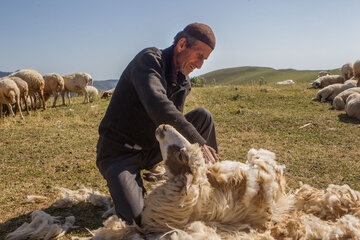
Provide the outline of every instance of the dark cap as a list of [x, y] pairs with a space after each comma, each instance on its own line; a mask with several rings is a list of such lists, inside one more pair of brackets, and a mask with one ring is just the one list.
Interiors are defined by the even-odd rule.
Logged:
[[185, 27], [183, 31], [192, 37], [198, 40], [203, 42], [209, 46], [213, 49], [215, 48], [215, 37], [213, 32], [211, 28], [207, 25], [200, 23], [192, 23]]

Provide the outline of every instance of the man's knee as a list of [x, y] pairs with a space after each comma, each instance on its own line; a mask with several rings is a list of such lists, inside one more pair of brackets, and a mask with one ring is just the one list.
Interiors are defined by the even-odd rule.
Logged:
[[197, 108], [188, 113], [190, 115], [189, 118], [191, 119], [195, 119], [201, 122], [213, 123], [213, 118], [211, 113], [208, 109], [204, 108]]

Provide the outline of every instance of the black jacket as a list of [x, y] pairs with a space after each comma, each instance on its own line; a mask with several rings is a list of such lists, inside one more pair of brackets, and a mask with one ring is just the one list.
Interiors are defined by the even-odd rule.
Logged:
[[142, 147], [142, 149], [150, 149], [158, 146], [155, 136], [155, 129], [161, 124], [169, 124], [173, 126], [186, 138], [192, 143], [197, 142], [202, 145], [206, 142], [192, 125], [185, 118], [183, 114], [184, 102], [191, 89], [189, 78], [180, 73], [176, 72], [173, 60], [173, 46], [164, 50], [160, 50], [156, 48], [148, 48], [141, 51], [129, 64], [122, 74], [113, 94], [105, 115], [100, 124], [99, 129], [100, 138], [106, 139], [107, 144], [98, 144], [98, 160], [109, 157], [113, 158], [122, 154], [121, 149], [117, 147], [126, 144], [132, 145], [136, 144]]

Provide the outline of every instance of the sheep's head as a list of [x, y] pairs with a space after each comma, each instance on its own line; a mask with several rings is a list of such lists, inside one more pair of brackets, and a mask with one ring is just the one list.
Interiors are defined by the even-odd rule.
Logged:
[[313, 87], [316, 88], [320, 88], [320, 84], [321, 85], [319, 81], [315, 80], [312, 84]]
[[203, 166], [205, 165], [202, 153], [200, 148], [198, 144], [190, 144], [176, 129], [169, 125], [160, 125], [157, 129], [155, 135], [159, 143], [166, 170], [169, 178], [175, 178], [180, 179], [184, 184], [186, 192], [187, 191], [194, 179], [194, 173], [196, 176], [201, 175], [205, 175], [206, 171]]

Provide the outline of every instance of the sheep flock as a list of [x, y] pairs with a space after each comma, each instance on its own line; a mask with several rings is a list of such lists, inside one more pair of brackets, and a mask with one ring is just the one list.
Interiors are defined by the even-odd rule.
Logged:
[[[49, 73], [42, 76], [40, 73], [32, 69], [21, 69], [7, 76], [0, 78], [0, 119], [3, 114], [3, 105], [6, 105], [9, 113], [13, 116], [19, 111], [22, 119], [21, 104], [24, 103], [26, 112], [30, 115], [30, 110], [36, 110], [38, 107], [37, 101], [42, 104], [43, 110], [46, 110], [46, 103], [53, 95], [53, 102], [52, 107], [56, 107], [56, 103], [59, 95], [61, 94], [62, 98], [62, 105], [66, 105], [65, 100], [65, 96], [67, 93], [68, 104], [71, 105], [70, 93], [81, 93], [84, 97], [84, 103], [89, 103], [89, 99], [94, 100], [99, 94], [98, 90], [92, 86], [88, 86], [88, 84], [93, 84], [93, 79], [90, 74], [83, 72], [79, 72], [67, 75], [61, 75], [57, 73]], [[13, 109], [13, 105], [16, 107], [15, 112]]]
[[345, 109], [346, 114], [351, 117], [358, 119], [360, 119], [360, 102], [358, 102], [360, 98], [360, 59], [353, 62], [355, 63], [348, 62], [343, 65], [341, 69], [341, 75], [333, 75], [323, 71], [319, 72], [318, 78], [312, 82], [312, 88], [322, 88], [318, 91], [315, 99], [324, 102], [331, 102], [332, 106], [332, 109], [340, 110]]

